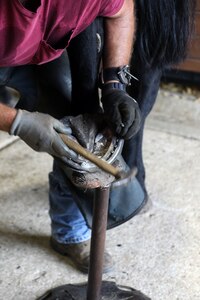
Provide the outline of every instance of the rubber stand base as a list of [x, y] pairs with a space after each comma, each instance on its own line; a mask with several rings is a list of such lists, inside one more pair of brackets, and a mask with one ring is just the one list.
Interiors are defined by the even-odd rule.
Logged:
[[[102, 281], [101, 298], [99, 299], [106, 300], [122, 300], [120, 299], [129, 300], [152, 300], [146, 296], [139, 291], [136, 290], [132, 288], [123, 286], [118, 286], [113, 282], [106, 281]], [[84, 284], [76, 284], [78, 285], [71, 284], [63, 285], [48, 291], [44, 295], [37, 299], [38, 300], [86, 300], [87, 294], [87, 283], [82, 283]]]

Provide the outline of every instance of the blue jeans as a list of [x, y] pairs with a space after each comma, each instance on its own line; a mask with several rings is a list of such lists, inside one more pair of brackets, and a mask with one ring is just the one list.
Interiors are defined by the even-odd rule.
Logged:
[[54, 162], [53, 171], [49, 175], [49, 182], [50, 186], [49, 195], [50, 210], [49, 212], [51, 219], [51, 223], [52, 235], [58, 242], [63, 243], [78, 243], [90, 239], [91, 235], [91, 231], [86, 224], [86, 222], [77, 205], [74, 200], [66, 181], [66, 177], [60, 168]]

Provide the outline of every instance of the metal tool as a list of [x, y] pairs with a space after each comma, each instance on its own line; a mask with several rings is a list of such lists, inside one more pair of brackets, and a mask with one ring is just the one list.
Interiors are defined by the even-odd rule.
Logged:
[[126, 173], [113, 166], [104, 160], [103, 160], [87, 150], [87, 149], [81, 146], [81, 145], [74, 141], [66, 135], [64, 134], [60, 134], [61, 137], [64, 143], [71, 149], [78, 154], [82, 156], [88, 160], [93, 163], [101, 169], [106, 172], [112, 175], [117, 179], [121, 179], [126, 177]]

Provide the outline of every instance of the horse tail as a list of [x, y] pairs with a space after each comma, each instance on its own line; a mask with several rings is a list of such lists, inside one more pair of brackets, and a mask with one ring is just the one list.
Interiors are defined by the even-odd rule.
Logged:
[[194, 0], [136, 0], [136, 16], [137, 28], [135, 48], [141, 60], [150, 66], [154, 67], [162, 68], [169, 65], [178, 63], [185, 58], [187, 52], [188, 40], [191, 34], [193, 26], [195, 2]]

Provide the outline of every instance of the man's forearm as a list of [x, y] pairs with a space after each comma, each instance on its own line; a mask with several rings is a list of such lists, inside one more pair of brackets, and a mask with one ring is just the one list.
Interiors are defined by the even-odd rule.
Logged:
[[4, 131], [9, 132], [12, 124], [16, 116], [17, 112], [17, 110], [9, 107], [0, 103], [0, 130]]
[[105, 18], [105, 42], [103, 60], [103, 68], [115, 67], [124, 65], [129, 64], [133, 48], [133, 44], [135, 32], [135, 23], [134, 4], [134, 0], [125, 0], [124, 4], [121, 10], [114, 16], [110, 18]]

